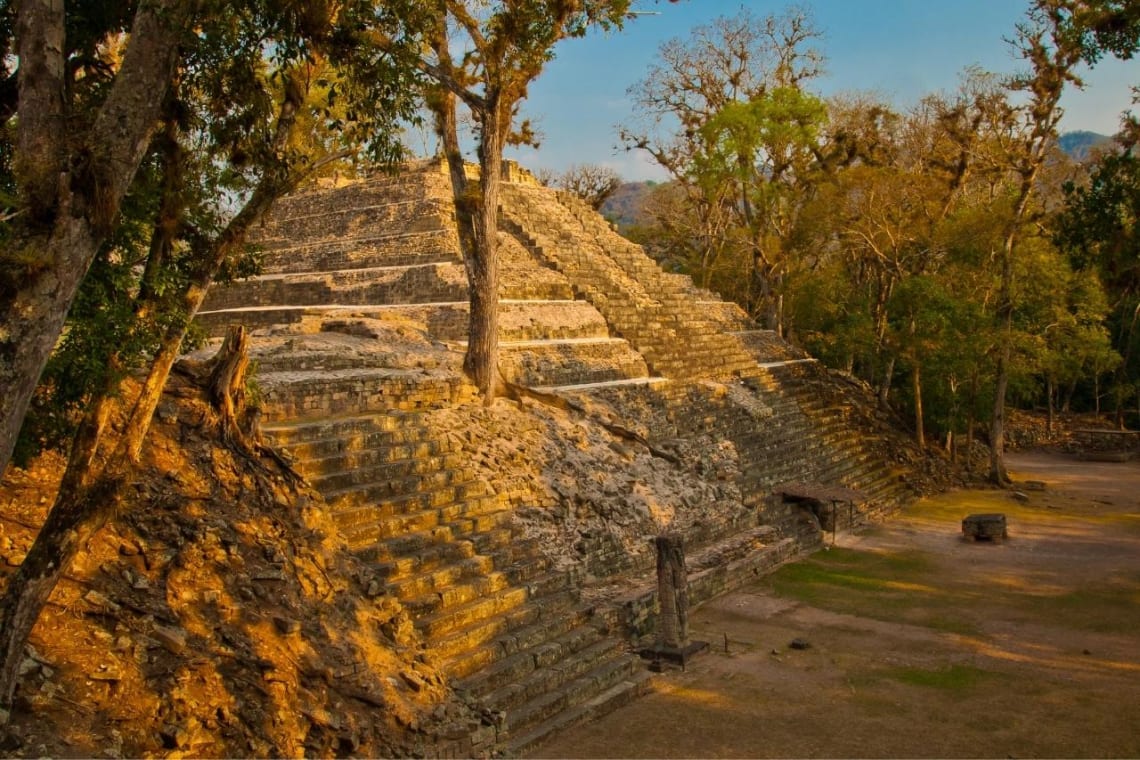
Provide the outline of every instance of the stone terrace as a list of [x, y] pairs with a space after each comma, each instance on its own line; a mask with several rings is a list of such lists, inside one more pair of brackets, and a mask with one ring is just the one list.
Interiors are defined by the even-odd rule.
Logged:
[[483, 408], [459, 368], [466, 334], [467, 290], [445, 172], [438, 162], [423, 162], [393, 177], [379, 175], [338, 187], [309, 190], [282, 200], [259, 236], [266, 263], [261, 276], [212, 289], [198, 321], [214, 335], [234, 321], [254, 329], [253, 351], [267, 432], [325, 497], [346, 539], [375, 569], [374, 593], [396, 595], [411, 612], [429, 650], [461, 688], [482, 701], [505, 749], [519, 752], [560, 728], [610, 708], [646, 689], [649, 675], [628, 645], [652, 632], [653, 581], [648, 538], [668, 528], [686, 536], [693, 601], [707, 599], [820, 543], [819, 524], [810, 512], [779, 497], [781, 485], [794, 482], [856, 488], [866, 499], [843, 514], [848, 523], [877, 517], [909, 497], [904, 467], [875, 452], [905, 452], [902, 437], [855, 414], [868, 400], [770, 332], [755, 329], [738, 309], [659, 267], [575, 198], [521, 181], [505, 185], [501, 215], [501, 371], [509, 381], [535, 389], [537, 401]]

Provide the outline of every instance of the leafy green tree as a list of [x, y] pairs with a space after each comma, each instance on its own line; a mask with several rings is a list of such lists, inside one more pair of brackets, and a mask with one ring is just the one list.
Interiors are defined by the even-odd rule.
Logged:
[[[8, 465], [28, 405], [81, 281], [114, 225], [124, 197], [144, 156], [176, 68], [179, 47], [191, 34], [189, 4], [167, 0], [139, 3], [135, 11], [104, 25], [98, 34], [68, 38], [66, 32], [83, 27], [58, 2], [28, 0], [17, 5], [4, 48], [20, 58], [17, 80], [11, 179], [16, 191], [16, 209], [10, 214], [0, 266], [0, 385], [7, 389], [0, 404], [0, 469]], [[72, 63], [112, 34], [119, 34], [131, 29], [120, 60], [111, 65], [78, 68]], [[98, 70], [98, 76], [86, 78], [87, 68]]]
[[754, 315], [763, 314], [769, 327], [783, 333], [783, 311], [779, 289], [787, 265], [785, 248], [797, 224], [806, 196], [812, 189], [810, 180], [827, 115], [823, 101], [794, 87], [780, 85], [751, 100], [729, 103], [700, 127], [706, 151], [694, 157], [690, 171], [693, 183], [705, 197], [713, 197], [725, 188], [735, 189], [728, 206], [737, 218], [736, 227], [750, 250], [746, 310]]
[[[128, 506], [128, 486], [163, 386], [210, 283], [242, 259], [247, 231], [262, 218], [272, 201], [332, 159], [350, 156], [395, 157], [398, 118], [410, 116], [411, 64], [418, 50], [369, 45], [377, 29], [405, 29], [413, 7], [360, 1], [336, 5], [260, 3], [194, 6], [193, 11], [140, 4], [121, 64], [111, 66], [106, 102], [91, 102], [96, 127], [116, 96], [139, 107], [160, 129], [134, 123], [138, 114], [115, 112], [122, 123], [109, 137], [94, 128], [80, 137], [80, 148], [126, 160], [135, 154], [116, 147], [123, 133], [132, 133], [138, 158], [94, 177], [122, 182], [121, 194], [98, 184], [90, 197], [82, 184], [63, 190], [64, 200], [38, 197], [19, 167], [39, 167], [69, 145], [52, 151], [32, 145], [33, 157], [15, 163], [28, 218], [43, 217], [44, 230], [27, 221], [17, 237], [36, 254], [54, 251], [60, 229], [82, 245], [99, 243], [89, 255], [98, 263], [91, 286], [105, 298], [116, 344], [98, 373], [72, 444], [68, 466], [52, 510], [0, 603], [0, 708], [9, 706], [24, 643], [45, 601], [79, 546], [106, 521]], [[124, 425], [113, 430], [106, 424], [123, 369], [134, 363], [133, 350], [142, 345], [148, 358], [141, 390], [128, 404]], [[68, 19], [61, 13], [37, 15], [19, 28], [19, 46], [41, 46], [56, 39]], [[66, 206], [81, 198], [114, 205], [114, 215], [75, 216]], [[45, 106], [35, 97], [26, 102], [22, 87], [17, 120]], [[317, 75], [327, 63], [341, 74], [335, 84]], [[305, 142], [296, 136], [300, 114], [313, 132]], [[242, 445], [239, 432], [229, 423], [222, 431], [234, 445]], [[153, 111], [146, 109], [156, 90], [159, 102]], [[15, 156], [20, 159], [26, 146], [17, 142]], [[351, 104], [342, 110], [335, 106], [338, 98]], [[53, 292], [53, 307], [66, 309]], [[142, 65], [157, 56], [163, 64]]]
[[1019, 53], [1030, 66], [1029, 70], [1012, 78], [1008, 86], [1013, 92], [1025, 94], [1025, 103], [1015, 111], [1020, 120], [1019, 129], [1008, 143], [1008, 163], [1015, 182], [1003, 243], [999, 252], [1000, 284], [997, 300], [997, 313], [1004, 326], [1006, 337], [998, 354], [993, 407], [990, 429], [990, 479], [999, 484], [1009, 483], [1004, 460], [1006, 396], [1010, 378], [1014, 312], [1016, 308], [1014, 286], [1015, 257], [1040, 172], [1057, 137], [1057, 126], [1062, 114], [1059, 101], [1067, 86], [1083, 86], [1076, 72], [1084, 51], [1071, 32], [1070, 22], [1075, 19], [1074, 4], [1066, 0], [1036, 0], [1028, 11], [1026, 21], [1019, 25], [1015, 44]]
[[[821, 56], [812, 46], [819, 36], [808, 13], [795, 9], [783, 15], [757, 17], [746, 11], [694, 29], [688, 40], [672, 40], [660, 48], [659, 59], [645, 79], [629, 90], [643, 117], [619, 131], [627, 150], [645, 150], [682, 191], [689, 220], [658, 214], [658, 245], [674, 250], [698, 283], [713, 284], [720, 280], [730, 283], [722, 292], [768, 322], [769, 328], [782, 329], [778, 287], [783, 268], [782, 244], [794, 224], [798, 207], [797, 190], [806, 179], [806, 164], [812, 157], [810, 142], [818, 133], [824, 114], [817, 99], [806, 92], [806, 84], [821, 73]], [[671, 229], [683, 237], [665, 240]], [[745, 272], [744, 278], [727, 273]]]
[[[1140, 317], [1140, 159], [1135, 152], [1140, 129], [1134, 117], [1128, 117], [1118, 139], [1118, 150], [1105, 153], [1093, 168], [1087, 184], [1070, 183], [1065, 186], [1066, 206], [1058, 218], [1057, 231], [1058, 244], [1069, 253], [1077, 267], [1097, 273], [1110, 299], [1110, 322], [1114, 347], [1122, 357], [1115, 381], [1120, 388], [1135, 388], [1140, 377], [1140, 331], [1136, 327]], [[1126, 396], [1122, 394], [1116, 409], [1117, 423], [1123, 425]]]

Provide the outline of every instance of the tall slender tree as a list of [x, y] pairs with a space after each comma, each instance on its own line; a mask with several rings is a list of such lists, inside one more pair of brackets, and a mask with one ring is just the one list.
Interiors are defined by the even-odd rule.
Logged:
[[[677, 244], [693, 248], [690, 273], [706, 284], [715, 280], [707, 266], [725, 266], [725, 259], [746, 258], [747, 267], [729, 265], [725, 268], [744, 275], [743, 293], [727, 293], [775, 330], [783, 328], [778, 287], [782, 272], [781, 245], [795, 219], [795, 194], [806, 184], [805, 159], [812, 157], [812, 143], [820, 130], [824, 114], [820, 101], [805, 91], [808, 83], [822, 72], [822, 57], [814, 47], [820, 36], [809, 14], [799, 10], [759, 17], [745, 11], [694, 29], [688, 40], [670, 40], [659, 51], [660, 62], [629, 92], [640, 107], [641, 118], [619, 130], [626, 149], [645, 150], [683, 191], [695, 220], [687, 226], [701, 233]], [[663, 229], [673, 225], [675, 220], [661, 219]]]
[[[553, 57], [555, 44], [568, 37], [582, 37], [592, 25], [608, 28], [624, 23], [631, 0], [505, 0], [489, 3], [473, 0], [436, 0], [435, 8], [441, 20], [436, 30], [436, 40], [419, 65], [451, 97], [438, 95], [434, 99], [437, 122], [444, 130], [454, 130], [455, 116], [445, 113], [460, 101], [470, 110], [477, 128], [479, 176], [477, 189], [467, 185], [466, 174], [459, 169], [458, 141], [445, 133], [444, 144], [460, 209], [460, 224], [470, 221], [470, 250], [465, 252], [471, 302], [468, 343], [463, 367], [482, 393], [485, 405], [493, 403], [498, 379], [498, 208], [504, 146], [512, 142], [534, 142], [529, 123], [516, 121], [530, 84]], [[456, 46], [464, 52], [457, 58], [450, 52]]]
[[1015, 306], [1015, 257], [1039, 174], [1057, 137], [1057, 129], [1062, 113], [1059, 102], [1067, 86], [1084, 86], [1076, 71], [1085, 53], [1075, 26], [1081, 6], [1080, 0], [1036, 0], [1027, 14], [1027, 20], [1018, 26], [1015, 46], [1030, 68], [1009, 81], [1010, 90], [1025, 94], [1026, 102], [1019, 110], [1022, 120], [1021, 128], [1010, 143], [1009, 164], [1015, 178], [1011, 207], [998, 257], [1000, 284], [997, 300], [997, 314], [1006, 336], [998, 351], [994, 397], [990, 428], [990, 480], [1001, 485], [1010, 482], [1004, 460], [1005, 438], [1005, 414], [1011, 362], [1013, 321]]

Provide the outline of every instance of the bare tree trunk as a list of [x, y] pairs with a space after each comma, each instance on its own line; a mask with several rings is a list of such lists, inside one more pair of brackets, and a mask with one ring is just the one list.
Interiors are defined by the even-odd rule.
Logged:
[[1052, 435], [1055, 423], [1055, 408], [1054, 399], [1055, 385], [1052, 377], [1050, 374], [1046, 379], [1047, 414], [1046, 425], [1046, 430], [1047, 434]]
[[1004, 446], [1005, 396], [1007, 391], [1009, 375], [1008, 368], [1010, 359], [1009, 354], [1009, 341], [1006, 340], [998, 359], [997, 374], [995, 389], [995, 396], [991, 420], [990, 433], [990, 462], [989, 479], [996, 484], [1005, 485], [1009, 483], [1009, 477], [1004, 464]]
[[1004, 440], [1005, 404], [1008, 387], [1013, 335], [1013, 278], [1014, 274], [1013, 259], [1019, 228], [1024, 218], [1040, 163], [1039, 159], [1023, 172], [1018, 196], [1004, 241], [1002, 252], [1002, 265], [998, 311], [1002, 319], [1004, 334], [998, 360], [990, 435], [990, 463], [989, 480], [998, 485], [1007, 485], [1010, 481], [1004, 462]]
[[895, 362], [895, 358], [893, 356], [887, 359], [878, 391], [878, 400], [881, 405], [885, 407], [889, 404], [889, 397], [893, 379], [893, 374]]
[[498, 367], [498, 254], [497, 245], [498, 223], [498, 204], [503, 143], [503, 120], [508, 117], [501, 113], [500, 99], [488, 97], [488, 106], [483, 118], [479, 150], [480, 160], [480, 196], [475, 215], [475, 247], [469, 268], [471, 279], [471, 304], [467, 353], [464, 360], [464, 369], [482, 393], [485, 406], [490, 406], [495, 398]]
[[912, 386], [914, 398], [915, 428], [915, 433], [916, 441], [919, 447], [925, 448], [926, 444], [925, 439], [921, 374], [920, 366], [916, 360], [912, 370]]
[[966, 457], [967, 471], [972, 472], [972, 454], [975, 437], [975, 428], [977, 423], [975, 411], [978, 399], [978, 394], [979, 378], [976, 372], [971, 375], [967, 400], [966, 439]]

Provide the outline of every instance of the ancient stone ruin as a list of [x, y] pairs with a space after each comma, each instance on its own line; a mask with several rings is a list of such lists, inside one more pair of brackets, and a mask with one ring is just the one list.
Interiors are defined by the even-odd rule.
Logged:
[[[830, 531], [884, 515], [911, 496], [907, 466], [916, 456], [904, 437], [863, 410], [875, 408], [859, 386], [842, 381], [771, 332], [757, 329], [737, 307], [662, 269], [585, 204], [513, 170], [503, 188], [501, 214], [501, 373], [526, 392], [485, 409], [460, 369], [467, 324], [467, 288], [445, 168], [428, 160], [388, 175], [300, 192], [281, 201], [259, 235], [265, 264], [260, 276], [212, 289], [199, 321], [212, 336], [238, 321], [253, 330], [251, 349], [265, 432], [323, 495], [348, 545], [375, 567], [387, 593], [411, 611], [431, 657], [453, 681], [495, 714], [500, 745], [517, 753], [562, 727], [605, 711], [643, 692], [651, 675], [634, 647], [656, 641], [656, 537], [674, 533], [685, 541], [688, 604], [692, 606], [819, 545], [823, 518]], [[805, 485], [859, 500], [821, 512], [783, 494]]]

